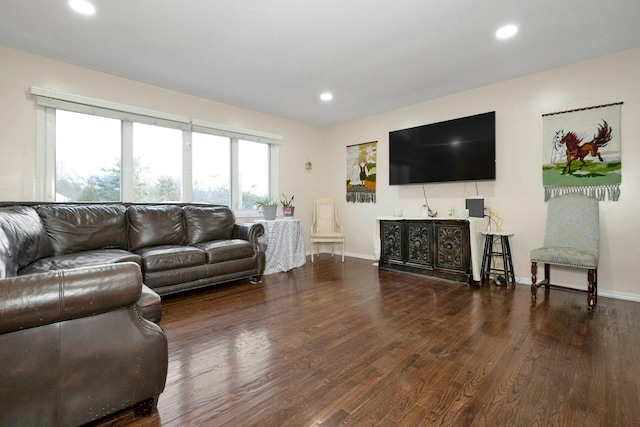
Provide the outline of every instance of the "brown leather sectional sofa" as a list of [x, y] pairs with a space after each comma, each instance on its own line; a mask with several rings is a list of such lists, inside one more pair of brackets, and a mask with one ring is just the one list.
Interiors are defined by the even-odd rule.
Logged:
[[0, 205], [0, 373], [0, 425], [80, 425], [133, 405], [137, 414], [148, 414], [153, 410], [165, 383], [168, 361], [166, 336], [157, 324], [161, 317], [160, 296], [242, 278], [259, 281], [264, 270], [265, 257], [256, 240], [264, 232], [262, 224], [237, 224], [232, 211], [224, 206], [147, 204], [45, 204]]

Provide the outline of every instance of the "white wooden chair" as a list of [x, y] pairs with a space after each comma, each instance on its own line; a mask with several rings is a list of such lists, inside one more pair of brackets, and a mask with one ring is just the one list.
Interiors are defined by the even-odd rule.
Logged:
[[[335, 200], [327, 198], [322, 198], [314, 201], [314, 205], [310, 239], [311, 247], [311, 260], [313, 263], [314, 255], [314, 244], [317, 245], [321, 243], [331, 243], [331, 250], [332, 258], [334, 255], [334, 243], [342, 243], [342, 262], [344, 262], [344, 246], [345, 238], [343, 228], [338, 221], [337, 210]], [[318, 248], [318, 256], [319, 254], [319, 246]]]

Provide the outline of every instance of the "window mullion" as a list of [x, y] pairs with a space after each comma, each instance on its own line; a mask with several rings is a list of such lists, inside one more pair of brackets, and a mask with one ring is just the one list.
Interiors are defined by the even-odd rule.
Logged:
[[279, 166], [278, 162], [279, 156], [279, 146], [275, 144], [270, 144], [269, 155], [269, 168], [270, 176], [269, 187], [269, 191], [277, 198], [279, 194], [278, 179], [278, 174]]
[[37, 123], [38, 129], [37, 133], [36, 168], [37, 171], [44, 171], [43, 175], [39, 175], [36, 184], [36, 200], [45, 201], [55, 201], [56, 166], [55, 147], [56, 142], [55, 137], [56, 110], [54, 108], [38, 106], [37, 111]]
[[122, 158], [121, 197], [123, 202], [133, 202], [134, 198], [134, 178], [133, 139], [133, 123], [129, 121], [122, 121]]
[[193, 171], [192, 154], [192, 131], [183, 131], [183, 160], [182, 181], [183, 185], [182, 192], [182, 201], [187, 202], [193, 202], [193, 176], [192, 169]]
[[241, 193], [239, 175], [239, 157], [238, 138], [230, 138], [231, 148], [231, 169], [230, 167], [231, 175], [231, 208], [236, 210], [241, 208]]

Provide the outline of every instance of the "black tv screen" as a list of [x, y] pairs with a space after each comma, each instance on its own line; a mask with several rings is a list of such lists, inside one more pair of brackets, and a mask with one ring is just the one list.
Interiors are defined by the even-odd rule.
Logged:
[[401, 130], [389, 132], [389, 182], [392, 185], [460, 181], [495, 180], [495, 111]]

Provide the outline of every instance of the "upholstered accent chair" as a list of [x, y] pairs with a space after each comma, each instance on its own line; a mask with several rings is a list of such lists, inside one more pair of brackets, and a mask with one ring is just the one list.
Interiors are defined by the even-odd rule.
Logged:
[[314, 205], [310, 239], [311, 247], [311, 260], [313, 263], [314, 257], [314, 244], [325, 243], [331, 243], [332, 247], [332, 257], [334, 254], [334, 243], [342, 243], [342, 262], [344, 262], [344, 247], [345, 237], [343, 227], [339, 224], [335, 200], [327, 198], [322, 198], [314, 201]]
[[[596, 199], [579, 194], [566, 194], [551, 199], [548, 205], [544, 241], [544, 246], [530, 251], [532, 281], [531, 286], [532, 299], [536, 298], [537, 288], [544, 284], [547, 289], [552, 285], [550, 281], [550, 265], [554, 265], [587, 269], [588, 293], [588, 309], [592, 310], [597, 302], [597, 271], [599, 256], [599, 203]], [[544, 264], [544, 279], [537, 284], [537, 266], [539, 262]]]

